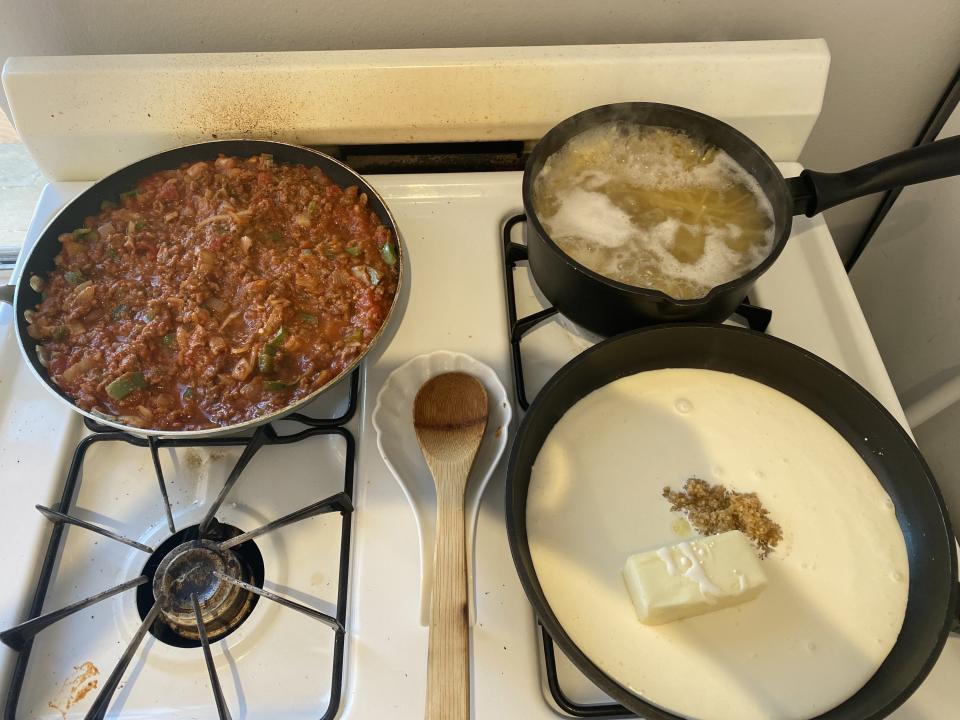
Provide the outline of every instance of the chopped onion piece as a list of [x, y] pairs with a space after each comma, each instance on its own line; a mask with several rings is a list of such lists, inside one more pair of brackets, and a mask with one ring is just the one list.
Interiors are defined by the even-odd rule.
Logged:
[[62, 374], [63, 379], [68, 382], [72, 382], [89, 371], [94, 368], [98, 361], [97, 355], [85, 355], [80, 361], [67, 368]]
[[204, 219], [197, 224], [198, 228], [208, 224], [221, 221], [225, 222], [231, 220], [231, 216], [228, 214], [217, 214]]

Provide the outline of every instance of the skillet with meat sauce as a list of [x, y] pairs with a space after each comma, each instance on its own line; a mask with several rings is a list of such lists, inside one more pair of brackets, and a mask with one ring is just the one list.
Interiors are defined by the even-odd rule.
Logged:
[[225, 433], [274, 420], [304, 405], [355, 367], [382, 335], [398, 301], [404, 253], [394, 220], [376, 192], [348, 167], [322, 153], [288, 144], [234, 139], [187, 146], [144, 159], [105, 178], [77, 197], [47, 226], [28, 258], [14, 300], [20, 349], [38, 376], [59, 397], [95, 420], [136, 433], [172, 436]]

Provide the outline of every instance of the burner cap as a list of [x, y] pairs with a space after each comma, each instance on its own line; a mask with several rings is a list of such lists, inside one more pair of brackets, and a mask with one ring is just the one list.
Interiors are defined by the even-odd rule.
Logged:
[[215, 539], [197, 539], [198, 526], [183, 529], [174, 534], [155, 551], [144, 567], [143, 573], [152, 578], [152, 583], [138, 587], [137, 604], [142, 619], [155, 601], [159, 605], [160, 615], [149, 631], [162, 642], [179, 647], [198, 647], [200, 642], [191, 596], [196, 594], [209, 640], [213, 642], [224, 637], [241, 625], [255, 607], [258, 596], [216, 577], [219, 572], [260, 587], [263, 583], [263, 560], [253, 541], [248, 541], [228, 550], [220, 549], [221, 540], [240, 534], [240, 529], [217, 523]]
[[231, 631], [246, 617], [251, 601], [251, 594], [234, 585], [221, 580], [215, 574], [215, 570], [247, 582], [247, 577], [236, 555], [231, 550], [220, 550], [217, 543], [205, 539], [183, 543], [175, 548], [161, 561], [153, 581], [154, 596], [159, 603], [162, 617], [179, 635], [190, 638], [199, 638], [191, 596], [196, 593], [209, 639], [213, 640]]

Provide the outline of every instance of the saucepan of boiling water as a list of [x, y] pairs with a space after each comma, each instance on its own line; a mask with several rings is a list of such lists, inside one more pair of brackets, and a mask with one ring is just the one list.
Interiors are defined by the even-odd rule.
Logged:
[[621, 103], [586, 110], [560, 123], [544, 136], [532, 152], [524, 174], [523, 199], [527, 217], [527, 243], [531, 270], [544, 295], [563, 313], [589, 330], [608, 335], [651, 323], [679, 321], [722, 321], [735, 310], [758, 277], [775, 261], [789, 236], [793, 214], [813, 215], [847, 200], [900, 186], [960, 174], [960, 137], [950, 138], [894, 155], [847, 172], [833, 174], [805, 171], [796, 178], [784, 179], [771, 159], [746, 136], [717, 119], [684, 108], [652, 103]]

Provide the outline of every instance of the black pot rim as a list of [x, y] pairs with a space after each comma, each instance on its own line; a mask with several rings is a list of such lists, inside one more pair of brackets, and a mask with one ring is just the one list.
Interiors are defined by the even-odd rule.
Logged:
[[[593, 279], [616, 290], [683, 307], [694, 308], [707, 305], [717, 296], [730, 292], [741, 286], [748, 287], [776, 261], [789, 238], [792, 222], [792, 208], [785, 208], [785, 221], [776, 233], [771, 250], [761, 263], [746, 273], [724, 283], [713, 287], [707, 294], [699, 298], [683, 299], [675, 298], [660, 290], [626, 284], [598, 273], [580, 263], [565, 252], [554, 241], [539, 220], [533, 204], [533, 164], [543, 153], [542, 149], [548, 140], [560, 135], [564, 135], [567, 128], [594, 114], [633, 109], [654, 109], [672, 112], [712, 123], [726, 132], [736, 136], [750, 146], [781, 178], [786, 196], [790, 196], [786, 184], [774, 162], [755, 142], [735, 128], [716, 118], [685, 107], [655, 102], [636, 101], [632, 102], [613, 103], [589, 108], [567, 118], [553, 127], [540, 139], [528, 158], [522, 178], [522, 200], [527, 219], [546, 242], [547, 246], [572, 267]], [[670, 129], [685, 130], [681, 124]], [[771, 202], [772, 198], [761, 185]]]

